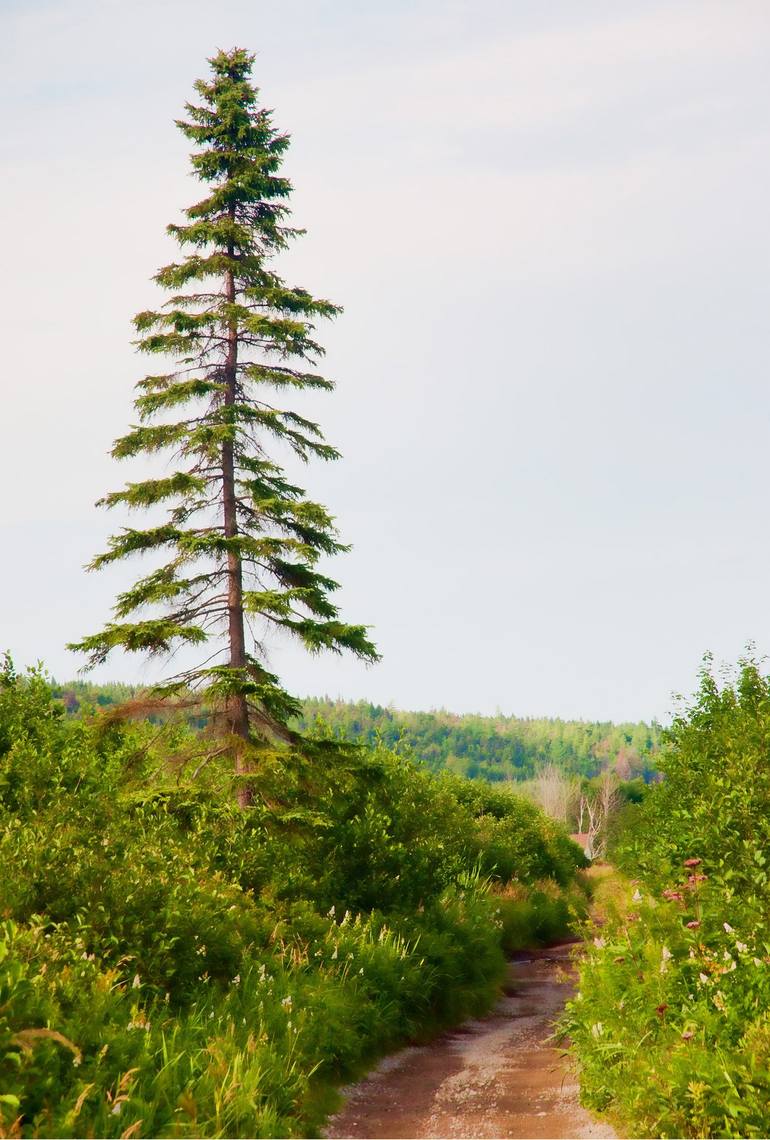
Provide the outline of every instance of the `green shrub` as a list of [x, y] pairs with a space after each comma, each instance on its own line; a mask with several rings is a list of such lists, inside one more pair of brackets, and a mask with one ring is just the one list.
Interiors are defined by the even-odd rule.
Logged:
[[14, 870], [0, 881], [0, 1133], [36, 1136], [275, 1136], [318, 1132], [337, 1083], [398, 1042], [419, 1038], [490, 1006], [504, 972], [506, 890], [516, 889], [520, 942], [559, 937], [572, 914], [562, 885], [573, 881], [581, 858], [557, 828], [514, 797], [468, 798], [462, 781], [437, 779], [383, 749], [369, 752], [319, 741], [283, 754], [256, 755], [258, 794], [254, 808], [243, 812], [232, 804], [230, 775], [209, 764], [200, 782], [188, 782], [186, 759], [201, 743], [189, 726], [63, 718], [40, 672], [18, 679], [9, 664], [0, 676], [0, 865]]
[[770, 729], [770, 684], [753, 662], [744, 662], [735, 683], [719, 685], [707, 667], [695, 703], [674, 721], [661, 765], [666, 777], [639, 806], [632, 831], [618, 850], [625, 870], [638, 877], [624, 905], [614, 909], [581, 968], [580, 989], [565, 1022], [581, 1064], [584, 1097], [591, 1106], [613, 1112], [625, 1130], [634, 1134], [669, 1136], [766, 1136], [770, 1127], [770, 1021], [770, 881], [768, 877], [768, 841], [770, 837], [770, 767], [766, 761]]

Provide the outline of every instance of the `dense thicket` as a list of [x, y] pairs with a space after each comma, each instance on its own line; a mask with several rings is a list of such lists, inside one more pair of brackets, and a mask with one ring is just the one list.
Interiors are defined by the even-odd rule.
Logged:
[[571, 1005], [568, 1023], [583, 1069], [583, 1092], [590, 1105], [615, 1112], [625, 1134], [665, 1136], [767, 1136], [770, 1131], [770, 767], [770, 682], [752, 661], [744, 663], [734, 683], [720, 683], [707, 665], [694, 704], [674, 720], [660, 763], [665, 777], [638, 809], [631, 829], [615, 856], [636, 881], [593, 945], [581, 970], [580, 998]]
[[0, 1133], [29, 1136], [269, 1136], [317, 1133], [335, 1083], [378, 1051], [484, 1008], [494, 996], [504, 965], [503, 950], [562, 935], [573, 911], [575, 874], [583, 856], [559, 828], [518, 797], [451, 777], [436, 777], [382, 748], [323, 750], [303, 764], [272, 755], [260, 774], [260, 795], [252, 807], [239, 811], [228, 794], [226, 760], [210, 759], [193, 780], [195, 732], [188, 724], [123, 723], [108, 716], [69, 718], [40, 675], [18, 679], [9, 662], [0, 674], [0, 866], [13, 871], [0, 879]]
[[546, 763], [553, 762], [562, 772], [589, 777], [606, 767], [614, 767], [622, 780], [653, 773], [660, 731], [657, 725], [572, 721], [544, 718], [488, 717], [437, 712], [407, 712], [363, 702], [352, 703], [325, 699], [305, 699], [300, 727], [307, 730], [318, 720], [347, 740], [372, 744], [379, 740], [390, 748], [406, 744], [414, 756], [434, 772], [447, 769], [467, 777], [493, 781], [529, 778]]

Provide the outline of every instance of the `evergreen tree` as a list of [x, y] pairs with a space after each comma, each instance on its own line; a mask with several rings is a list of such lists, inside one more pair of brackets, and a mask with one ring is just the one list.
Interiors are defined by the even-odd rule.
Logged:
[[239, 48], [211, 58], [212, 79], [195, 83], [199, 104], [186, 104], [187, 119], [176, 124], [197, 148], [191, 157], [194, 173], [207, 186], [204, 198], [185, 211], [186, 223], [167, 227], [185, 256], [157, 272], [155, 281], [172, 294], [160, 311], [141, 312], [135, 319], [140, 351], [174, 358], [174, 370], [141, 379], [135, 404], [140, 422], [114, 444], [112, 455], [119, 459], [172, 451], [175, 469], [169, 474], [130, 484], [101, 500], [99, 505], [165, 509], [165, 518], [143, 529], [123, 528], [88, 568], [97, 569], [136, 554], [156, 553], [160, 562], [117, 598], [112, 623], [70, 647], [88, 653], [88, 668], [104, 662], [114, 648], [165, 656], [181, 646], [217, 641], [217, 654], [157, 687], [164, 696], [183, 690], [203, 692], [208, 708], [219, 709], [219, 730], [229, 735], [239, 770], [243, 770], [241, 741], [294, 739], [286, 724], [301, 708], [266, 666], [265, 653], [251, 630], [252, 621], [290, 633], [312, 652], [348, 650], [367, 661], [378, 659], [365, 627], [343, 623], [330, 596], [338, 584], [317, 570], [318, 558], [343, 551], [330, 515], [290, 479], [270, 448], [287, 445], [300, 460], [338, 458], [317, 425], [276, 401], [293, 390], [333, 388], [314, 368], [323, 351], [314, 338], [314, 321], [339, 314], [339, 308], [281, 280], [271, 260], [302, 232], [287, 225], [290, 182], [278, 172], [290, 139], [276, 130], [250, 79], [253, 57]]

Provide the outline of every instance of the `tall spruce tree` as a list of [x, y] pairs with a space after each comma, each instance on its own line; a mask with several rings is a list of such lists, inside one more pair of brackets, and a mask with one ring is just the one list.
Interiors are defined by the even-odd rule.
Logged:
[[[252, 631], [253, 621], [288, 632], [312, 652], [348, 650], [367, 661], [378, 659], [364, 626], [344, 624], [330, 596], [338, 584], [317, 570], [318, 558], [343, 551], [330, 515], [289, 478], [274, 452], [286, 444], [300, 460], [338, 458], [316, 424], [282, 405], [290, 391], [334, 387], [314, 370], [323, 351], [314, 338], [314, 321], [339, 314], [338, 306], [285, 283], [272, 266], [273, 258], [302, 232], [286, 224], [291, 183], [278, 173], [290, 138], [276, 130], [250, 79], [254, 56], [239, 48], [211, 58], [212, 77], [194, 84], [201, 103], [186, 104], [187, 120], [176, 124], [196, 148], [190, 159], [195, 174], [207, 186], [204, 198], [185, 211], [186, 223], [167, 227], [184, 252], [183, 259], [159, 270], [154, 280], [172, 294], [160, 311], [141, 312], [135, 319], [140, 351], [174, 358], [173, 370], [141, 379], [135, 404], [140, 422], [114, 444], [112, 455], [119, 459], [171, 451], [173, 472], [132, 484], [101, 499], [99, 505], [165, 509], [165, 517], [144, 529], [126, 528], [110, 539], [108, 550], [89, 565], [92, 570], [138, 554], [157, 554], [154, 567], [117, 598], [112, 623], [70, 647], [88, 654], [88, 668], [104, 662], [114, 648], [165, 656], [181, 646], [216, 642], [214, 655], [155, 688], [164, 697], [183, 690], [202, 692], [207, 708], [219, 711], [219, 728], [231, 741], [237, 771], [245, 770], [241, 742], [295, 739], [286, 725], [299, 706], [267, 667], [264, 649]], [[241, 781], [240, 802], [249, 802], [248, 781]]]

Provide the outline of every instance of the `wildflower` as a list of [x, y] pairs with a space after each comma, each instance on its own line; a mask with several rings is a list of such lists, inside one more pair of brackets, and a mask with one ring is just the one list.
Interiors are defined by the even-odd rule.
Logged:
[[761, 967], [763, 964], [761, 960], [755, 957], [752, 960], [755, 967]]
[[687, 929], [698, 929], [701, 925], [700, 920], [692, 920], [686, 923]]
[[712, 999], [717, 1009], [721, 1012], [726, 1012], [726, 1006], [724, 996], [721, 991], [717, 991], [712, 995]]
[[604, 1030], [603, 1022], [598, 1022], [591, 1026], [591, 1033], [594, 1038], [598, 1039], [603, 1034]]
[[139, 975], [135, 973], [132, 983], [132, 988], [140, 988], [141, 984], [141, 980]]
[[283, 1007], [290, 1010], [292, 1006], [292, 999], [291, 995], [287, 995], [282, 999], [281, 1004]]
[[331, 956], [332, 959], [335, 960], [338, 958], [338, 947], [339, 946], [335, 945], [334, 950]]
[[637, 902], [641, 902], [643, 897], [641, 893], [637, 888], [634, 892], [632, 896], [632, 901]]
[[734, 932], [734, 928], [727, 922], [723, 922], [723, 928], [725, 932], [730, 933]]
[[594, 946], [599, 949], [603, 948], [606, 944], [605, 938], [601, 936], [594, 937]]
[[700, 865], [702, 861], [700, 858], [689, 858], [683, 862], [683, 866], [688, 867], [694, 867]]
[[327, 917], [334, 918], [336, 913], [336, 910], [335, 905], [332, 905], [330, 909], [327, 913]]
[[667, 889], [662, 892], [662, 897], [670, 901], [683, 901], [683, 895], [678, 891], [671, 889]]
[[740, 953], [746, 953], [748, 950], [748, 946], [744, 943], [737, 939], [735, 944], [736, 950]]
[[681, 1037], [682, 1040], [687, 1041], [691, 1040], [694, 1036], [694, 1030], [686, 1030], [682, 1032]]
[[362, 966], [358, 971], [359, 975], [363, 975], [364, 974], [364, 970]]
[[701, 972], [699, 974], [699, 980], [701, 984], [706, 984], [710, 982], [709, 976], [702, 972]]
[[658, 1006], [657, 1006], [655, 1011], [658, 1017], [662, 1018], [668, 1008], [667, 1003], [662, 1003]]
[[120, 1115], [122, 1108], [122, 1102], [118, 1101], [114, 1105], [111, 1110], [111, 1115]]
[[236, 975], [232, 980], [232, 984], [236, 986], [240, 983], [241, 979], [240, 974], [236, 974]]
[[668, 961], [673, 957], [672, 952], [664, 945], [661, 951], [661, 956], [663, 961]]

